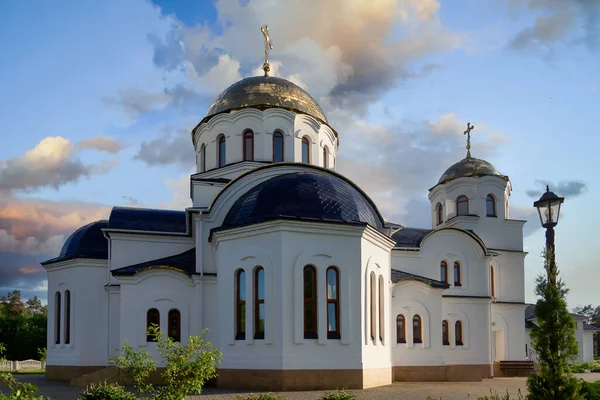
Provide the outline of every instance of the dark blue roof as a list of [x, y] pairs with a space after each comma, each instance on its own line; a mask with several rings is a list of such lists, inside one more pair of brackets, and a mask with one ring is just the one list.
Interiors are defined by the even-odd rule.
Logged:
[[421, 276], [406, 272], [392, 269], [391, 272], [391, 277], [393, 284], [403, 280], [415, 280], [420, 281], [429, 285], [434, 288], [448, 289], [450, 286], [448, 283]]
[[158, 259], [132, 265], [116, 269], [112, 271], [112, 274], [116, 276], [131, 276], [143, 270], [154, 267], [159, 268], [169, 268], [178, 270], [189, 275], [195, 274], [196, 260], [196, 249], [193, 248], [182, 253], [175, 255]]
[[166, 232], [171, 233], [187, 233], [186, 211], [180, 211], [137, 208], [117, 207], [113, 207], [112, 211], [109, 218], [108, 229], [119, 229], [140, 231]]
[[418, 248], [420, 244], [424, 237], [432, 231], [431, 229], [407, 228], [403, 228], [393, 234], [392, 233], [392, 238], [396, 243], [396, 247]]
[[348, 181], [335, 175], [324, 175], [307, 172], [298, 172], [279, 175], [257, 185], [241, 196], [234, 204], [228, 213], [223, 223], [223, 227], [237, 226], [266, 221], [279, 218], [292, 218], [361, 223], [368, 224], [377, 229], [382, 229], [383, 221], [372, 201], [358, 188]]
[[104, 220], [100, 220], [86, 225], [78, 229], [66, 240], [58, 257], [43, 262], [42, 265], [77, 258], [100, 259], [108, 259], [108, 240], [104, 237], [102, 229], [108, 227], [108, 221]]

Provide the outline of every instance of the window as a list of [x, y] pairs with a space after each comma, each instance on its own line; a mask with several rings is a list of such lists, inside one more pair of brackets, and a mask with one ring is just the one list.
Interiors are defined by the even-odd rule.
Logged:
[[340, 329], [339, 300], [339, 273], [337, 268], [333, 267], [329, 267], [326, 272], [327, 284], [327, 324], [328, 328], [327, 331], [328, 339], [340, 339]]
[[70, 341], [70, 316], [71, 312], [70, 307], [70, 290], [66, 290], [64, 294], [65, 310], [65, 314], [64, 335], [64, 343], [69, 345]]
[[305, 163], [310, 163], [310, 143], [308, 138], [303, 136], [302, 141], [302, 162]]
[[385, 320], [384, 317], [384, 283], [383, 276], [379, 275], [379, 303], [378, 307], [379, 311], [379, 339], [383, 344], [385, 330], [384, 325]]
[[255, 271], [254, 292], [255, 295], [254, 300], [254, 339], [264, 339], [265, 327], [265, 275], [263, 267], [257, 267]]
[[443, 345], [449, 345], [449, 325], [447, 320], [444, 320], [442, 323], [442, 341]]
[[284, 160], [284, 141], [283, 134], [278, 131], [273, 133], [273, 162], [283, 162]]
[[205, 144], [202, 144], [200, 149], [201, 165], [201, 172], [205, 172], [206, 170], [206, 148]]
[[61, 293], [56, 291], [55, 296], [55, 344], [60, 344], [61, 324]]
[[236, 340], [245, 340], [246, 320], [246, 275], [244, 270], [238, 270], [235, 277], [236, 281]]
[[446, 261], [442, 261], [440, 264], [440, 280], [443, 282], [448, 283], [448, 268], [447, 263]]
[[459, 262], [455, 260], [454, 265], [454, 286], [461, 286], [461, 266]]
[[181, 342], [181, 318], [180, 311], [176, 309], [171, 309], [168, 314], [168, 337], [172, 339], [173, 341], [177, 342]]
[[457, 202], [457, 215], [467, 215], [469, 214], [469, 210], [468, 199], [466, 196], [462, 195], [457, 198], [456, 204]]
[[495, 291], [494, 272], [494, 267], [490, 265], [490, 277], [491, 289], [491, 293], [492, 297], [495, 297]]
[[244, 132], [243, 137], [243, 160], [251, 161], [254, 160], [254, 133], [249, 130]]
[[[147, 310], [147, 319], [146, 330], [152, 326], [153, 325], [157, 325], [155, 326], [160, 327], [160, 315], [159, 311], [155, 308], [154, 308]], [[147, 342], [154, 342], [156, 341], [153, 335], [151, 335], [147, 333]]]
[[373, 342], [375, 339], [376, 323], [375, 316], [376, 300], [375, 296], [376, 294], [376, 290], [375, 273], [371, 271], [370, 278], [370, 335]]
[[463, 345], [463, 335], [462, 322], [460, 321], [456, 321], [455, 326], [455, 342], [457, 346], [459, 345]]
[[495, 200], [493, 196], [494, 195], [488, 194], [486, 200], [486, 215], [490, 217], [496, 217], [496, 209]]
[[406, 334], [405, 317], [401, 314], [397, 316], [397, 321], [396, 319], [397, 325], [397, 343], [406, 343]]
[[324, 146], [323, 151], [323, 166], [324, 168], [328, 168], [329, 164], [329, 151], [327, 146]]
[[226, 140], [224, 135], [221, 135], [219, 139], [218, 140], [218, 167], [222, 167], [226, 165]]
[[318, 338], [317, 315], [317, 276], [315, 267], [310, 265], [304, 266], [304, 338], [313, 339]]
[[443, 209], [441, 203], [438, 203], [436, 207], [436, 211], [437, 225], [439, 225], [443, 223], [443, 213], [442, 215]]
[[418, 314], [413, 317], [413, 342], [416, 343], [422, 343], [422, 327], [421, 318]]

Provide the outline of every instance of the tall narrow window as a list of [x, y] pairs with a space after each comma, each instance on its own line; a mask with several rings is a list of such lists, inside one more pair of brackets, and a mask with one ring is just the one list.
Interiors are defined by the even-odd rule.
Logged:
[[460, 321], [456, 321], [455, 326], [455, 343], [458, 347], [458, 345], [463, 345], [463, 331], [462, 322]]
[[177, 342], [181, 342], [181, 315], [179, 310], [175, 309], [171, 309], [168, 314], [168, 337], [172, 339], [173, 341]]
[[413, 317], [413, 342], [416, 343], [422, 343], [422, 323], [421, 318], [418, 314]]
[[443, 345], [449, 345], [449, 325], [447, 320], [443, 320], [442, 325], [442, 341]]
[[440, 264], [440, 280], [443, 282], [448, 283], [448, 268], [447, 263], [446, 261], [442, 261]]
[[492, 266], [490, 266], [490, 277], [491, 289], [491, 293], [492, 297], [495, 297], [495, 291], [494, 272], [494, 267]]
[[202, 144], [200, 149], [201, 165], [201, 172], [205, 172], [206, 170], [206, 148], [205, 144]]
[[443, 213], [442, 215], [443, 209], [441, 203], [438, 203], [436, 207], [436, 213], [437, 225], [439, 225], [443, 223]]
[[222, 135], [218, 140], [218, 167], [222, 167], [226, 165], [226, 140], [224, 135]]
[[303, 136], [302, 141], [302, 162], [305, 163], [310, 163], [310, 143], [308, 138]]
[[457, 215], [468, 215], [469, 213], [469, 208], [468, 199], [466, 196], [462, 195], [458, 197], [456, 202], [457, 206]]
[[[160, 315], [159, 311], [155, 308], [154, 308], [147, 310], [147, 318], [146, 331], [153, 325], [160, 327]], [[149, 335], [147, 331], [147, 342], [155, 342], [156, 340], [153, 335]]]
[[323, 151], [323, 166], [324, 168], [328, 168], [329, 164], [329, 151], [327, 146], [324, 146]]
[[397, 343], [406, 343], [406, 332], [405, 319], [404, 315], [401, 314], [397, 316], [396, 324], [397, 322]]
[[339, 272], [337, 268], [333, 267], [329, 267], [326, 272], [327, 284], [327, 313], [328, 339], [340, 339], [340, 326], [339, 303]]
[[60, 344], [61, 326], [61, 293], [57, 291], [55, 294], [55, 344]]
[[244, 132], [243, 137], [243, 160], [250, 161], [254, 160], [254, 133], [249, 130]]
[[246, 275], [244, 270], [238, 270], [235, 277], [236, 281], [236, 340], [245, 340], [246, 322]]
[[284, 160], [284, 138], [282, 133], [278, 131], [277, 131], [273, 133], [273, 162], [283, 162]]
[[71, 302], [70, 295], [70, 290], [66, 290], [64, 294], [65, 312], [64, 336], [64, 343], [66, 344], [70, 344], [70, 319], [71, 313], [70, 306]]
[[263, 267], [257, 267], [255, 271], [254, 292], [254, 302], [254, 339], [264, 339], [265, 329], [265, 273]]
[[304, 266], [304, 338], [310, 339], [314, 339], [318, 338], [317, 315], [317, 276], [315, 267], [311, 265]]
[[380, 274], [378, 281], [379, 285], [379, 302], [378, 307], [379, 335], [380, 342], [383, 342], [384, 338], [384, 321], [385, 323], [384, 314], [384, 283], [383, 278]]
[[492, 194], [488, 194], [486, 200], [486, 215], [490, 217], [495, 217], [496, 215], [496, 210], [495, 199]]
[[371, 271], [370, 278], [370, 335], [372, 340], [375, 341], [376, 321], [376, 280], [375, 273]]
[[454, 265], [454, 286], [461, 286], [461, 266], [459, 262], [455, 260]]

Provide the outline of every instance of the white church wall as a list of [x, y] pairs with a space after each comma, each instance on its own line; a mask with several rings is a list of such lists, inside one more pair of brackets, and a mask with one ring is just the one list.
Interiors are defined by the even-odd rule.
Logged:
[[519, 252], [496, 251], [494, 252], [500, 254], [492, 259], [491, 264], [494, 268], [494, 291], [496, 301], [501, 302], [518, 302], [523, 303], [525, 294], [524, 279], [524, 260], [527, 253]]
[[593, 337], [594, 331], [584, 331], [582, 339], [582, 354], [581, 360], [585, 362], [594, 361], [593, 346]]
[[190, 249], [194, 246], [194, 241], [190, 236], [177, 235], [133, 234], [126, 234], [111, 232], [110, 237], [111, 254], [110, 267], [111, 270], [156, 259], [175, 255], [186, 251]]
[[192, 201], [193, 207], [208, 207], [212, 201], [225, 185], [224, 183], [217, 183], [196, 181], [192, 180], [191, 182], [192, 192]]
[[[502, 360], [525, 360], [527, 355], [526, 352], [526, 346], [528, 338], [525, 332], [525, 317], [524, 313], [526, 306], [525, 304], [512, 304], [492, 303], [491, 309], [492, 311], [492, 346], [496, 348], [495, 359], [499, 361]], [[502, 331], [501, 335], [497, 336], [496, 331]]]

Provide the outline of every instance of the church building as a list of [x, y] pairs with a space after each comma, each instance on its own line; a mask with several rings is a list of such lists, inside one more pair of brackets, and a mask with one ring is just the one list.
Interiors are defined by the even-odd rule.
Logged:
[[336, 155], [344, 133], [336, 131], [317, 102], [304, 90], [288, 80], [268, 75], [268, 61], [263, 75], [240, 80], [219, 94], [190, 136], [196, 155], [197, 172], [189, 177], [192, 206], [181, 211], [114, 207], [108, 219], [82, 226], [69, 237], [58, 257], [42, 263], [48, 274], [48, 315], [47, 378], [67, 380], [107, 368], [125, 341], [156, 356], [156, 345], [145, 331], [154, 322], [169, 337], [182, 343], [207, 328], [206, 339], [223, 352], [216, 385], [223, 388], [294, 390], [376, 387], [396, 381], [447, 381], [478, 380], [500, 375], [499, 360], [526, 360], [523, 229], [524, 221], [509, 218], [510, 180], [487, 161], [472, 157], [469, 150], [465, 158], [450, 166], [429, 189], [431, 228], [422, 230], [386, 221], [368, 195], [352, 181], [336, 171]]

